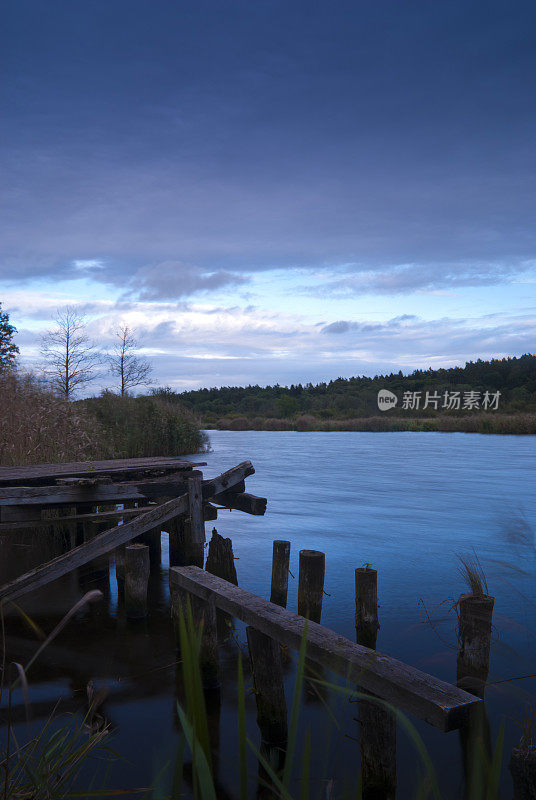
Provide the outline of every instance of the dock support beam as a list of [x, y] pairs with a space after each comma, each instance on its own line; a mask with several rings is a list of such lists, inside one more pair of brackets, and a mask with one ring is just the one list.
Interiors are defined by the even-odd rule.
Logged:
[[147, 615], [147, 592], [150, 570], [149, 546], [142, 544], [130, 544], [125, 549], [125, 604], [127, 619], [136, 620], [144, 619]]
[[283, 676], [279, 643], [250, 626], [246, 630], [250, 658], [252, 670], [257, 711], [257, 721], [261, 734], [262, 741], [270, 745], [285, 748], [288, 736], [286, 699], [284, 691]]
[[319, 551], [309, 550], [302, 550], [299, 554], [299, 575], [298, 598], [298, 614], [320, 624], [321, 617], [325, 570], [325, 554]]
[[273, 543], [273, 553], [270, 602], [274, 603], [284, 608], [287, 606], [288, 585], [290, 550], [290, 541], [276, 540]]
[[[397, 776], [396, 767], [396, 752], [397, 740], [396, 715], [379, 701], [360, 699], [358, 705], [358, 720], [360, 727], [360, 742], [362, 789], [362, 800], [394, 800], [396, 793]], [[375, 651], [378, 627], [377, 571], [369, 568], [355, 569], [356, 601], [356, 642]]]

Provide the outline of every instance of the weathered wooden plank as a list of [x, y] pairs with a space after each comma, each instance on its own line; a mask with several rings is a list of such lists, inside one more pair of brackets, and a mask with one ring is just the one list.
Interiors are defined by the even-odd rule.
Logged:
[[356, 644], [335, 632], [218, 578], [195, 567], [172, 567], [170, 571], [170, 581], [177, 586], [206, 600], [213, 598], [217, 607], [271, 637], [294, 649], [299, 649], [307, 625], [307, 657], [313, 661], [406, 711], [445, 731], [456, 729], [466, 721], [470, 709], [482, 701], [466, 692], [390, 657]]
[[191, 532], [192, 541], [195, 543], [205, 543], [205, 538], [204, 519], [202, 505], [202, 480], [201, 476], [197, 476], [188, 478], [189, 511]]
[[[98, 535], [93, 539], [30, 571], [0, 588], [0, 602], [15, 599], [91, 561], [98, 556], [110, 551], [139, 535], [179, 515], [187, 512], [189, 502], [188, 493], [152, 508], [137, 518], [120, 526], [115, 526]], [[209, 500], [216, 494], [244, 479], [249, 475], [254, 474], [254, 469], [250, 461], [245, 461], [217, 477], [203, 483], [203, 500]]]
[[[4, 511], [8, 519], [12, 517], [13, 521], [0, 522], [0, 533], [35, 527], [50, 527], [50, 521], [41, 517], [41, 506], [8, 506], [3, 509], [2, 518], [4, 519]], [[116, 519], [138, 516], [146, 511], [146, 507], [108, 511], [88, 514], [66, 515], [61, 517], [62, 523], [75, 521], [80, 522], [88, 521], [104, 523]], [[217, 508], [209, 503], [204, 503], [203, 508], [204, 521], [212, 521], [217, 519]]]
[[216, 502], [224, 507], [241, 511], [254, 515], [262, 516], [266, 513], [267, 499], [243, 492], [226, 491], [216, 497]]
[[25, 487], [21, 486], [0, 488], [0, 507], [58, 504], [87, 503], [99, 504], [108, 503], [121, 503], [126, 500], [144, 500], [162, 497], [178, 496], [187, 491], [187, 478], [193, 473], [189, 472], [166, 478], [158, 478], [142, 481], [118, 483], [92, 483], [83, 485], [75, 484], [68, 484], [48, 486], [33, 486]]
[[206, 462], [191, 462], [178, 457], [152, 457], [129, 459], [102, 460], [90, 462], [75, 462], [18, 466], [0, 466], [0, 484], [5, 486], [19, 483], [51, 480], [60, 476], [91, 476], [110, 473], [129, 473], [148, 470], [164, 470], [191, 469], [195, 467], [206, 466]]

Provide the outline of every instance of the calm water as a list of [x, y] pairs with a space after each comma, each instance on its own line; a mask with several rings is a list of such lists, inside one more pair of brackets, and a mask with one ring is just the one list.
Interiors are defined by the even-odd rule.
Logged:
[[[291, 541], [291, 572], [288, 607], [296, 610], [299, 549], [318, 549], [327, 553], [323, 624], [354, 639], [354, 569], [368, 562], [377, 569], [381, 620], [378, 649], [453, 683], [456, 677], [456, 615], [451, 602], [466, 589], [458, 570], [458, 555], [475, 550], [485, 570], [490, 593], [496, 597], [490, 683], [485, 696], [494, 739], [501, 719], [506, 717], [505, 759], [518, 739], [525, 704], [536, 697], [536, 673], [536, 560], [533, 535], [536, 525], [536, 496], [534, 490], [536, 451], [534, 438], [431, 433], [323, 433], [210, 431], [212, 453], [194, 459], [208, 461], [203, 473], [208, 478], [248, 458], [253, 462], [257, 474], [247, 480], [247, 491], [269, 498], [267, 515], [258, 519], [236, 512], [222, 512], [216, 526], [221, 535], [232, 537], [240, 586], [263, 596], [269, 595], [272, 541], [277, 538]], [[129, 760], [115, 764], [107, 783], [121, 787], [148, 786], [174, 756], [179, 736], [174, 711], [175, 657], [170, 634], [167, 590], [166, 539], [163, 535], [163, 562], [151, 579], [151, 614], [146, 625], [133, 630], [123, 619], [112, 580], [106, 603], [86, 614], [60, 636], [54, 651], [30, 675], [33, 701], [38, 705], [60, 693], [76, 708], [89, 678], [112, 689], [105, 709], [115, 728], [113, 746]], [[342, 727], [332, 730], [326, 744], [326, 712], [321, 704], [307, 703], [302, 726], [311, 725], [314, 746], [330, 760], [332, 773], [341, 780], [356, 773], [355, 707], [345, 701], [335, 713]], [[246, 640], [242, 626], [237, 626], [236, 642], [225, 646], [223, 704], [219, 726], [221, 747], [220, 780], [232, 796], [236, 753], [234, 717], [236, 650]], [[433, 757], [445, 798], [461, 796], [461, 772], [458, 733], [441, 734], [423, 723], [415, 722]], [[399, 798], [410, 797], [416, 780], [411, 743], [399, 733]], [[257, 741], [254, 701], [248, 697], [250, 736]], [[29, 644], [28, 635], [17, 631], [13, 659]], [[159, 779], [164, 787], [168, 784], [169, 768]], [[288, 691], [292, 691], [293, 673], [288, 669]], [[509, 780], [505, 773], [505, 796], [509, 795]], [[47, 618], [42, 623], [50, 628], [55, 619]], [[250, 793], [255, 797], [254, 775]]]

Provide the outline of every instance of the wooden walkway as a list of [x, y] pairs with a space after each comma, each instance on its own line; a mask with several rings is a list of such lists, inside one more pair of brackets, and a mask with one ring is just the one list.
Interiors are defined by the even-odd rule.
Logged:
[[62, 477], [90, 477], [110, 475], [119, 476], [128, 476], [132, 478], [155, 472], [162, 474], [177, 471], [187, 471], [197, 467], [206, 466], [206, 462], [190, 462], [178, 457], [152, 457], [146, 458], [105, 460], [88, 462], [78, 462], [43, 464], [23, 466], [0, 466], [0, 486], [31, 485], [44, 485]]
[[170, 585], [189, 593], [242, 621], [273, 639], [294, 649], [299, 649], [305, 633], [307, 637], [307, 657], [319, 665], [332, 671], [354, 684], [444, 731], [456, 730], [467, 721], [470, 710], [483, 702], [465, 691], [388, 656], [354, 643], [333, 631], [255, 595], [196, 567], [191, 566], [170, 568]]

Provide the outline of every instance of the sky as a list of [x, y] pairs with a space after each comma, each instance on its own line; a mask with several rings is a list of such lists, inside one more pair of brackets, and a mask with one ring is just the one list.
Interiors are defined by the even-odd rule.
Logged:
[[[532, 1], [460, 0], [299, 0], [6, 0], [1, 35], [0, 140], [2, 187], [0, 226], [0, 301], [14, 323], [23, 367], [40, 369], [39, 341], [59, 309], [71, 304], [86, 316], [89, 335], [106, 350], [121, 323], [135, 329], [141, 353], [153, 362], [155, 383], [180, 391], [204, 386], [294, 383], [461, 364], [469, 360], [535, 352], [536, 258], [534, 191], [536, 124], [536, 6]], [[111, 384], [103, 375], [92, 390]]]

